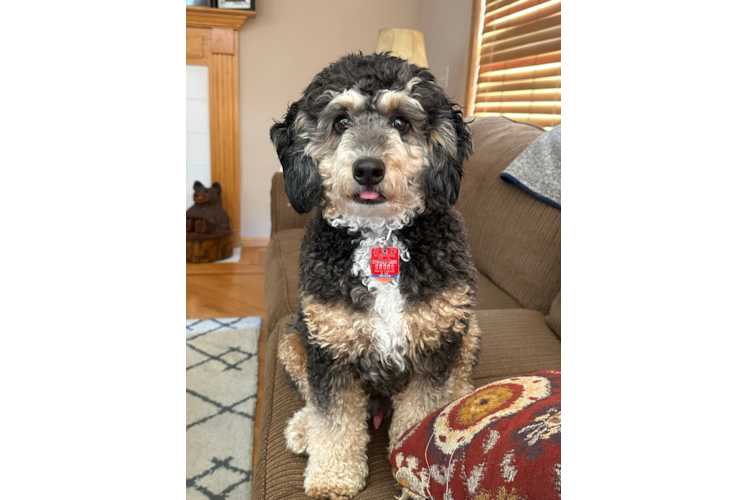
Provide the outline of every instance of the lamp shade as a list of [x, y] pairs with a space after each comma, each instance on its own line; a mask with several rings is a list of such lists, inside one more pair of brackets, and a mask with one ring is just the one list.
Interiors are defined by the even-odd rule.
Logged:
[[399, 57], [406, 60], [412, 64], [423, 67], [428, 67], [423, 33], [419, 31], [414, 30], [391, 28], [379, 30], [379, 36], [376, 49], [376, 53], [390, 52], [395, 56]]

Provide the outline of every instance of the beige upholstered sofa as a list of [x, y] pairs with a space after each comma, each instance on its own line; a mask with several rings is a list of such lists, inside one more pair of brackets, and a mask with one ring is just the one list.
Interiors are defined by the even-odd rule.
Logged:
[[[536, 127], [511, 121], [505, 118], [477, 118], [470, 128], [473, 134], [475, 155], [465, 164], [465, 176], [456, 208], [462, 213], [467, 224], [470, 246], [479, 275], [477, 302], [477, 319], [482, 332], [482, 352], [474, 377], [476, 387], [501, 378], [539, 370], [561, 368], [561, 247], [561, 211], [538, 200], [518, 187], [506, 183], [498, 176], [542, 131]], [[266, 257], [267, 343], [262, 404], [260, 411], [260, 434], [257, 461], [254, 467], [252, 493], [253, 500], [276, 500], [305, 499], [302, 476], [307, 459], [286, 450], [283, 432], [287, 421], [302, 404], [294, 395], [276, 355], [279, 333], [298, 306], [298, 281], [300, 242], [308, 216], [297, 215], [292, 209], [285, 194], [282, 173], [277, 173], [272, 180], [272, 234]], [[370, 471], [366, 489], [356, 499], [378, 500], [393, 498], [397, 490], [386, 451], [388, 421], [378, 430], [370, 429], [372, 436], [368, 451]]]

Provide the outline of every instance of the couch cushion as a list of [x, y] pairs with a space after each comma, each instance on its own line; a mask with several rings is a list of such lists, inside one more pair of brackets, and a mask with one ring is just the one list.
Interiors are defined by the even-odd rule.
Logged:
[[560, 291], [554, 300], [551, 305], [549, 313], [546, 317], [546, 321], [549, 326], [560, 339], [561, 337], [561, 293]]
[[522, 309], [507, 309], [505, 310], [480, 310], [476, 312], [478, 325], [481, 331], [481, 350], [478, 364], [474, 372], [474, 385], [479, 386], [497, 380], [519, 374], [542, 370], [561, 369], [561, 341], [547, 326], [544, 316], [537, 311]]
[[[294, 394], [276, 356], [279, 334], [291, 317], [287, 315], [278, 319], [267, 340], [262, 405], [260, 413], [260, 437], [258, 443], [258, 455], [253, 474], [252, 498], [271, 500], [291, 499], [308, 500], [303, 491], [303, 474], [307, 457], [294, 455], [286, 449], [283, 433], [286, 423], [303, 404]], [[480, 386], [499, 379], [540, 370], [560, 368], [560, 341], [548, 328], [542, 315], [536, 311], [516, 309], [477, 311], [477, 320], [482, 332], [482, 351], [474, 376], [475, 385]], [[354, 498], [370, 500], [395, 497], [397, 490], [387, 453], [389, 420], [385, 420], [378, 430], [369, 427], [371, 439], [367, 452], [370, 472], [366, 489]]]
[[486, 385], [432, 413], [400, 438], [389, 456], [404, 498], [465, 500], [470, 499], [560, 499], [561, 475], [561, 371], [541, 371], [525, 376], [512, 377]]
[[298, 291], [299, 259], [301, 242], [305, 229], [289, 229], [277, 233], [270, 238], [266, 254], [265, 265], [266, 278], [265, 283], [265, 295], [267, 306], [267, 331], [273, 331], [281, 318], [298, 310]]
[[505, 292], [498, 287], [486, 276], [479, 272], [478, 277], [476, 308], [477, 310], [492, 309], [504, 309], [521, 308], [518, 302], [512, 298]]
[[460, 199], [455, 207], [463, 214], [467, 225], [469, 245], [477, 268], [524, 307], [547, 314], [554, 298], [560, 290], [561, 274], [560, 268], [561, 254], [560, 244], [561, 228], [560, 211], [531, 196], [520, 188], [506, 183], [498, 175], [543, 131], [532, 125], [517, 123], [502, 117], [478, 117], [470, 126], [474, 141], [475, 155], [464, 165], [465, 177], [462, 182]]
[[292, 207], [286, 193], [283, 172], [276, 172], [272, 178], [271, 191], [271, 236], [278, 232], [288, 229], [299, 228], [305, 228], [313, 212], [305, 214], [298, 214]]

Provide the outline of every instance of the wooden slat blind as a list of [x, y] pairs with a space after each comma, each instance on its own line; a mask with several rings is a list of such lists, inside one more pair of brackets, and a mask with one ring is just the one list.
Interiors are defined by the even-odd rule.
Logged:
[[549, 129], [561, 123], [561, 0], [475, 0], [474, 8], [472, 58], [469, 74], [467, 104], [470, 114], [477, 116], [501, 115], [519, 121], [527, 122]]

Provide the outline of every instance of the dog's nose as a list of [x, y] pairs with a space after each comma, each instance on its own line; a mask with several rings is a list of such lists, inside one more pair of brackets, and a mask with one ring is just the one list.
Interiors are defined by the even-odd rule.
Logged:
[[383, 180], [385, 172], [385, 166], [382, 160], [375, 158], [361, 158], [354, 163], [353, 168], [353, 178], [360, 184], [369, 187], [376, 185]]

